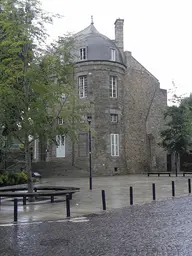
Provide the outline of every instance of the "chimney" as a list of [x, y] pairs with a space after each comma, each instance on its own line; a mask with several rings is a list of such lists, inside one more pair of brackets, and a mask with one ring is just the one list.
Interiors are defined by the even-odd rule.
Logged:
[[118, 48], [123, 52], [124, 50], [124, 19], [117, 19], [114, 24], [115, 26], [115, 41]]

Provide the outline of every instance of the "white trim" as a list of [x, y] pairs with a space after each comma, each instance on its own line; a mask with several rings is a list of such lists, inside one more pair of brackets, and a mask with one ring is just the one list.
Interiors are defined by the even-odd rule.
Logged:
[[111, 134], [110, 136], [111, 150], [111, 156], [119, 156], [119, 134]]
[[79, 76], [78, 80], [78, 84], [79, 96], [80, 99], [88, 97], [87, 96], [87, 76]]
[[85, 47], [83, 47], [79, 49], [80, 59], [81, 60], [86, 60], [87, 58], [87, 48]]
[[116, 61], [116, 50], [113, 48], [111, 48], [111, 61]]
[[57, 135], [56, 138], [57, 143], [56, 152], [56, 156], [57, 158], [64, 157], [65, 157], [65, 136], [63, 135]]
[[117, 98], [117, 92], [118, 88], [117, 83], [117, 77], [115, 76], [110, 76], [110, 89], [109, 87], [110, 98]]

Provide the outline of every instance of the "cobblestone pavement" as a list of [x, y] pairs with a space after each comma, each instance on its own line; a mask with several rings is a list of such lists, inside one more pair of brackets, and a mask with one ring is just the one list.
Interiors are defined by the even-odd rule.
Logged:
[[[67, 186], [80, 187], [80, 191], [73, 196], [73, 200], [71, 202], [71, 216], [76, 217], [91, 213], [98, 213], [102, 211], [101, 196], [101, 190], [105, 188], [108, 209], [122, 208], [123, 207], [129, 206], [129, 187], [133, 185], [134, 193], [134, 204], [140, 204], [147, 203], [152, 201], [152, 183], [156, 183], [156, 196], [157, 200], [163, 200], [172, 197], [171, 190], [171, 181], [174, 180], [176, 188], [176, 197], [188, 195], [188, 177], [172, 177], [164, 176], [158, 177], [153, 176], [148, 177], [145, 175], [129, 175], [125, 176], [103, 177], [93, 177], [93, 190], [89, 191], [89, 178], [69, 178], [63, 177], [48, 179], [43, 179], [43, 185], [56, 185]], [[22, 205], [22, 200], [19, 202], [18, 217], [19, 222], [39, 221], [63, 219], [66, 215], [65, 203], [63, 200], [50, 205], [50, 198], [46, 198], [46, 202], [36, 202], [33, 204], [25, 206]], [[9, 223], [13, 222], [13, 201], [2, 200], [2, 205], [0, 205], [0, 223]]]
[[110, 212], [87, 217], [77, 220], [49, 221], [38, 223], [13, 225], [7, 226], [4, 224], [0, 224], [0, 242], [1, 240], [0, 253], [1, 256], [31, 256], [35, 255], [42, 256], [119, 256], [192, 256], [192, 196], [186, 196], [186, 197], [168, 200], [149, 204], [137, 205], [121, 209], [117, 209]]

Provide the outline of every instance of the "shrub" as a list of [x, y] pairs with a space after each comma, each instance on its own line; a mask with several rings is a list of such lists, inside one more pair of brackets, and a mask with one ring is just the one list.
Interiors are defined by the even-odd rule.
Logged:
[[28, 177], [26, 172], [8, 172], [6, 171], [1, 174], [0, 175], [0, 186], [6, 186], [22, 184], [27, 183]]

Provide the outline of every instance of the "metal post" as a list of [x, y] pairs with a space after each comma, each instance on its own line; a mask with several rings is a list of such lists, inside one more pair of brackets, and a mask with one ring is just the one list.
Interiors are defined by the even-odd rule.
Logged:
[[26, 196], [23, 196], [23, 205], [26, 205]]
[[67, 217], [70, 217], [70, 201], [68, 193], [66, 196], [66, 213]]
[[133, 187], [130, 187], [130, 205], [133, 205]]
[[172, 182], [172, 195], [174, 198], [175, 194], [175, 184], [173, 180]]
[[18, 218], [18, 200], [16, 197], [14, 200], [14, 222], [17, 222]]
[[152, 191], [153, 199], [155, 202], [156, 198], [156, 190], [155, 183], [153, 183], [152, 186]]
[[69, 194], [69, 199], [72, 200], [72, 193]]
[[106, 203], [105, 190], [102, 190], [102, 202], [103, 210], [106, 210]]
[[4, 169], [6, 172], [7, 168], [7, 136], [5, 136], [5, 140], [4, 153]]
[[188, 179], [188, 189], [190, 195], [191, 192], [191, 179]]
[[51, 195], [51, 203], [54, 203], [54, 195]]
[[177, 163], [178, 159], [178, 154], [179, 153], [175, 152], [175, 173], [177, 178], [178, 174]]
[[89, 187], [91, 191], [92, 189], [92, 152], [91, 137], [91, 120], [88, 120], [89, 126], [89, 170], [90, 174], [89, 175]]

